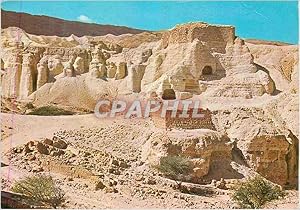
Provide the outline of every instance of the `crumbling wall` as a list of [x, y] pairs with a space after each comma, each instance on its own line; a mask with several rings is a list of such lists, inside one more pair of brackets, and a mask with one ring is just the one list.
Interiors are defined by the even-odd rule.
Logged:
[[151, 117], [156, 127], [168, 129], [174, 128], [181, 129], [205, 129], [216, 130], [214, 124], [212, 123], [211, 112], [208, 110], [199, 109], [197, 114], [203, 114], [203, 117], [198, 118], [194, 118], [192, 117], [193, 111], [193, 109], [189, 109], [187, 112], [188, 117], [186, 118], [180, 117], [181, 113], [182, 115], [182, 110], [178, 110], [176, 114], [176, 117], [172, 117], [172, 112], [171, 110], [167, 110], [166, 115], [165, 117], [161, 117], [160, 114], [162, 112], [152, 113]]
[[235, 36], [235, 29], [233, 26], [211, 25], [201, 22], [199, 23], [193, 23], [181, 25], [177, 25], [176, 27], [171, 30], [164, 33], [162, 37], [162, 45], [165, 49], [169, 44], [184, 43], [193, 42], [194, 39], [198, 39], [206, 43], [209, 47], [213, 49], [217, 52], [224, 52], [227, 43], [233, 43]]

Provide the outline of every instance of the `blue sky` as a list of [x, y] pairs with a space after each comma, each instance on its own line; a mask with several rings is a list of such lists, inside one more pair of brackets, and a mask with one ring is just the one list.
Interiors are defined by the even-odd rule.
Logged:
[[298, 43], [298, 1], [273, 1], [260, 2], [258, 1], [244, 1], [214, 2], [210, 1], [164, 2], [155, 1], [153, 2], [132, 2], [120, 1], [116, 2], [74, 1], [69, 1], [65, 2], [59, 1], [36, 1], [32, 2], [28, 1], [8, 1], [1, 4], [3, 9], [13, 11], [20, 11], [32, 14], [45, 15], [56, 17], [68, 20], [80, 20], [86, 22], [92, 22], [102, 24], [120, 25], [137, 28], [151, 30], [155, 30], [168, 29], [179, 23], [195, 21], [202, 21], [210, 23], [232, 25], [236, 26], [237, 35], [246, 38], [252, 38], [281, 41], [292, 43]]

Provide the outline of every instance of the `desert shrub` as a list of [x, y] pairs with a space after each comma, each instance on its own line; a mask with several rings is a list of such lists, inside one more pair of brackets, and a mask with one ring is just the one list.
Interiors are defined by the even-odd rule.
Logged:
[[182, 179], [185, 175], [186, 176], [191, 173], [192, 169], [192, 166], [190, 161], [188, 158], [180, 156], [165, 156], [167, 157], [163, 157], [160, 159], [160, 163], [157, 167], [159, 171], [163, 173], [166, 177], [168, 177], [172, 179], [177, 183], [179, 189], [181, 187]]
[[74, 112], [66, 110], [53, 106], [44, 106], [42, 107], [35, 108], [30, 112], [26, 114], [29, 115], [34, 115], [49, 116], [66, 115], [73, 115], [74, 113]]
[[267, 181], [261, 177], [260, 176], [256, 176], [256, 177], [249, 179], [245, 182], [241, 183], [238, 183], [234, 188], [234, 192], [232, 196], [233, 200], [237, 202], [241, 208], [248, 208], [252, 209], [261, 208], [265, 203], [275, 199], [277, 199], [284, 196], [284, 193], [279, 186], [277, 186]]
[[25, 178], [14, 183], [14, 184], [11, 190], [14, 192], [22, 194], [26, 196], [27, 203], [31, 203], [35, 205], [50, 206], [54, 208], [58, 207], [58, 206], [64, 202], [64, 198], [65, 194], [62, 190], [62, 189], [57, 186], [55, 182], [51, 176], [41, 175], [37, 175], [35, 176], [31, 176], [25, 177]]

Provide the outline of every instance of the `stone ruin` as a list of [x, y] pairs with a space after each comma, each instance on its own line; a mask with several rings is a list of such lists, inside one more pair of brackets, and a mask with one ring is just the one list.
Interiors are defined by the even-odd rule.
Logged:
[[191, 23], [180, 25], [178, 25], [174, 28], [166, 33], [163, 34], [162, 41], [163, 47], [166, 48], [170, 44], [185, 43], [192, 42], [196, 39], [206, 43], [208, 47], [213, 49], [217, 52], [225, 53], [224, 49], [228, 43], [233, 43], [235, 36], [235, 28], [232, 26], [227, 26], [221, 25], [223, 26], [210, 25], [206, 23], [202, 22], [196, 23]]
[[212, 121], [211, 114], [210, 110], [206, 109], [206, 110], [200, 108], [199, 110], [198, 108], [198, 114], [202, 114], [203, 116], [204, 117], [193, 118], [192, 115], [193, 113], [193, 109], [188, 109], [187, 112], [188, 117], [184, 118], [183, 118], [179, 116], [183, 113], [183, 109], [178, 109], [175, 117], [172, 117], [172, 110], [167, 110], [166, 113], [165, 117], [161, 117], [161, 110], [158, 112], [152, 113], [150, 116], [153, 122], [156, 127], [161, 128], [168, 130], [175, 128], [176, 129], [205, 129], [216, 130], [214, 125]]

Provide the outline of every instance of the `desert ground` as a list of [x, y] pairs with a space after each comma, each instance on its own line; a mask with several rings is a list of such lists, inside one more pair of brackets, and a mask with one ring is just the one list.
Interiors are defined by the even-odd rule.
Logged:
[[[156, 172], [150, 170], [141, 163], [139, 151], [146, 138], [141, 138], [142, 129], [146, 129], [150, 132], [154, 132], [157, 130], [151, 126], [151, 122], [147, 122], [138, 120], [130, 123], [122, 118], [102, 121], [96, 118], [93, 114], [73, 116], [24, 116], [12, 114], [7, 114], [1, 113], [2, 126], [7, 129], [6, 132], [9, 136], [1, 141], [2, 160], [7, 166], [1, 168], [3, 189], [7, 189], [10, 183], [34, 172], [28, 172], [26, 167], [30, 167], [27, 163], [26, 159], [21, 160], [13, 159], [14, 160], [5, 159], [5, 153], [12, 148], [25, 144], [30, 141], [48, 138], [52, 138], [55, 133], [66, 134], [71, 134], [69, 138], [63, 137], [68, 143], [68, 150], [73, 151], [91, 151], [86, 148], [90, 145], [93, 150], [93, 159], [97, 150], [111, 155], [106, 164], [115, 158], [121, 158], [132, 166], [127, 168], [118, 175], [112, 173], [104, 174], [104, 179], [106, 183], [117, 182], [111, 191], [95, 190], [95, 184], [92, 178], [87, 175], [85, 171], [79, 172], [78, 177], [70, 172], [70, 168], [63, 168], [69, 164], [62, 164], [60, 158], [56, 159], [60, 165], [43, 172], [52, 175], [66, 193], [67, 200], [63, 207], [68, 208], [177, 208], [229, 208], [238, 207], [230, 199], [230, 190], [223, 190], [211, 185], [202, 185], [194, 184], [196, 189], [204, 195], [184, 194], [171, 187], [175, 185], [174, 181], [162, 177]], [[292, 190], [288, 190], [288, 195], [284, 199], [268, 204], [267, 208], [290, 209], [296, 209], [298, 204], [298, 191]], [[85, 136], [89, 136], [89, 139], [81, 140], [72, 139], [77, 132]], [[91, 168], [95, 164], [100, 166], [103, 164], [88, 158], [87, 161], [91, 161]], [[105, 138], [99, 139], [99, 133], [106, 133]], [[122, 133], [126, 128], [128, 135]], [[12, 161], [17, 161], [17, 165], [12, 164]], [[77, 166], [84, 165], [83, 160], [78, 160], [83, 162]], [[137, 132], [136, 139], [133, 132]], [[90, 138], [98, 140], [92, 140], [92, 146]], [[37, 157], [45, 160], [45, 157]], [[30, 164], [34, 165], [34, 160]]]

